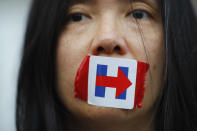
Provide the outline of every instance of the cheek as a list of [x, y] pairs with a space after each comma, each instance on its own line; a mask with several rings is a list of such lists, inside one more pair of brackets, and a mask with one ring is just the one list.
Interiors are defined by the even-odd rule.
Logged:
[[57, 57], [56, 55], [57, 61], [56, 60], [57, 66], [57, 87], [58, 93], [61, 99], [63, 100], [64, 104], [70, 102], [71, 98], [74, 98], [73, 92], [74, 82], [75, 77], [76, 73], [81, 61], [87, 54], [86, 55], [87, 49], [87, 47], [83, 45], [83, 41], [86, 41], [82, 39], [80, 41], [80, 47], [77, 41], [80, 40], [76, 38], [71, 35], [67, 35], [67, 32], [63, 32], [59, 38], [58, 44], [57, 47]]
[[93, 37], [86, 37], [92, 35], [91, 31], [83, 33], [80, 31], [84, 29], [79, 29], [75, 30], [74, 28], [72, 29], [65, 29], [60, 35], [57, 47], [57, 62], [56, 60], [57, 65], [56, 70], [57, 68], [57, 91], [59, 96], [66, 108], [74, 114], [79, 114], [82, 112], [81, 114], [85, 114], [84, 112], [89, 112], [87, 111], [86, 111], [86, 107], [81, 100], [77, 99], [74, 98], [74, 82], [76, 74], [77, 71], [84, 57], [88, 55], [90, 43], [91, 43], [91, 39], [89, 39]]
[[159, 94], [160, 94], [160, 90], [162, 86], [163, 82], [163, 76], [165, 61], [164, 45], [163, 38], [162, 24], [154, 23], [155, 22], [151, 22], [149, 23], [139, 23], [138, 27], [128, 27], [133, 30], [128, 30], [128, 28], [127, 27], [127, 31], [124, 35], [126, 36], [128, 43], [130, 43], [129, 48], [133, 58], [142, 61], [146, 62], [150, 64], [150, 68], [147, 74], [146, 81], [146, 90], [143, 102], [143, 110], [150, 109], [153, 105], [157, 99]]
[[81, 32], [81, 29], [77, 29], [77, 31], [74, 27], [73, 29], [65, 29], [62, 33], [59, 38], [57, 49], [57, 69], [59, 70], [58, 73], [66, 73], [63, 75], [67, 76], [71, 76], [73, 77], [76, 72], [77, 69], [80, 64], [80, 63], [87, 54], [88, 56], [89, 48], [89, 43], [92, 41], [86, 36], [90, 36], [89, 34]]
[[[146, 30], [143, 30], [144, 38], [144, 43], [146, 51], [147, 60], [149, 61], [150, 67], [147, 77], [146, 84], [146, 90], [143, 103], [146, 107], [153, 105], [157, 99], [160, 93], [160, 91], [163, 85], [163, 81], [165, 60], [165, 53], [164, 48], [163, 35], [161, 26], [157, 27], [157, 25], [155, 28], [151, 28]], [[151, 32], [153, 33], [150, 33]]]
[[[57, 69], [58, 77], [57, 79], [59, 84], [62, 84], [57, 86], [61, 88], [63, 87], [68, 88], [68, 90], [74, 89], [68, 87], [73, 87], [73, 85], [76, 73], [79, 66], [84, 57], [88, 55], [89, 50], [91, 41], [92, 35], [92, 30], [87, 30], [89, 29], [85, 26], [76, 27], [72, 26], [69, 26], [64, 29], [59, 38], [58, 44], [57, 47]], [[71, 92], [72, 94], [74, 93], [72, 92]], [[85, 32], [83, 31], [86, 30]], [[91, 37], [86, 37], [89, 36]]]

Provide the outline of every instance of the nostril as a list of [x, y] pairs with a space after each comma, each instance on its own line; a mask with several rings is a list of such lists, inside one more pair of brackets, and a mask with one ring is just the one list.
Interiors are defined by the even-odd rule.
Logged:
[[114, 50], [118, 52], [120, 52], [121, 48], [120, 50], [120, 45], [119, 47], [118, 45], [114, 47]]
[[105, 44], [105, 43], [98, 46], [93, 50], [93, 53], [96, 55], [105, 53], [103, 54], [114, 54], [112, 53], [120, 54], [124, 54], [125, 53], [123, 47], [121, 45], [117, 44], [115, 44], [111, 42], [112, 43], [109, 43]]
[[97, 48], [97, 52], [101, 52], [104, 51], [104, 48], [100, 46], [100, 47]]

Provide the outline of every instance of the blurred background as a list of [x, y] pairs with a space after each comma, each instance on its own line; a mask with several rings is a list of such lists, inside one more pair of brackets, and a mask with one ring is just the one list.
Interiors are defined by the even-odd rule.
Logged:
[[0, 0], [0, 131], [15, 131], [15, 110], [16, 92], [16, 88], [18, 71], [21, 57], [21, 52], [23, 40], [24, 33], [26, 25], [27, 16], [29, 11], [31, 0]]
[[[31, 0], [0, 0], [0, 131], [15, 131], [15, 110], [16, 92], [17, 76], [21, 58], [21, 54], [22, 46], [24, 38], [24, 34], [26, 25], [27, 15], [28, 17], [29, 8], [31, 4]], [[193, 0], [193, 3], [197, 12], [197, 0]]]

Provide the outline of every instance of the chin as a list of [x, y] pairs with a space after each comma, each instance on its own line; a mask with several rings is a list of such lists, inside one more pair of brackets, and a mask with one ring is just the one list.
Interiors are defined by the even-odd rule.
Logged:
[[112, 123], [111, 122], [121, 121], [123, 122], [124, 120], [133, 119], [138, 116], [139, 112], [138, 109], [129, 109], [131, 110], [125, 109], [113, 108], [105, 107], [90, 105], [87, 103], [78, 99], [69, 107], [69, 109], [70, 111], [76, 119], [83, 121], [93, 122], [99, 123], [108, 122]]

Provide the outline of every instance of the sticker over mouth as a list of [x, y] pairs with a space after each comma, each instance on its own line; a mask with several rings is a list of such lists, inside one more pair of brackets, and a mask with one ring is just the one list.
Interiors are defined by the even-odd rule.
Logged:
[[146, 74], [149, 68], [149, 64], [131, 59], [126, 59], [109, 57], [97, 56], [86, 56], [78, 69], [75, 80], [74, 87], [74, 97], [85, 101], [89, 104], [97, 106], [110, 107], [115, 108], [128, 109], [141, 108], [145, 90], [145, 84]]

